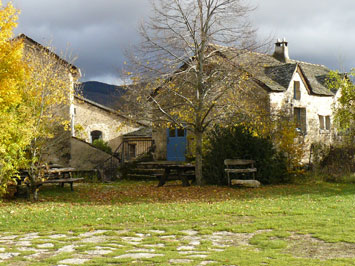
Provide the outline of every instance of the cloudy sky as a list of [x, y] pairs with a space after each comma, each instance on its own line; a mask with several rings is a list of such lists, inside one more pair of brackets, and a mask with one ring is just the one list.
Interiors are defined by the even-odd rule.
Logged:
[[[149, 0], [13, 0], [15, 6], [21, 10], [19, 26], [15, 33], [23, 33], [43, 44], [52, 43], [57, 52], [66, 51], [77, 57], [75, 63], [81, 70], [83, 74], [82, 81], [95, 80], [116, 84], [120, 82], [120, 70], [124, 61], [123, 51], [137, 42], [137, 28], [141, 21], [149, 15]], [[289, 42], [290, 58], [318, 64], [323, 64], [333, 69], [339, 69], [346, 71], [355, 66], [355, 0], [350, 0], [249, 0], [250, 4], [257, 6], [257, 10], [250, 14], [250, 18], [261, 36], [285, 37]]]

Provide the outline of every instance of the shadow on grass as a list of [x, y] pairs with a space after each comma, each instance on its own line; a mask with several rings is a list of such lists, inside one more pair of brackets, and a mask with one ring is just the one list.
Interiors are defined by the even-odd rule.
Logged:
[[[47, 185], [42, 187], [39, 193], [39, 202], [54, 202], [80, 204], [107, 205], [118, 204], [155, 203], [163, 203], [210, 202], [208, 203], [230, 200], [248, 200], [262, 198], [268, 198], [273, 199], [291, 196], [297, 196], [312, 195], [313, 198], [322, 197], [327, 197], [355, 195], [355, 184], [318, 183], [304, 184], [296, 184], [265, 186], [258, 188], [247, 188], [216, 186], [205, 186], [201, 187], [197, 186], [183, 187], [179, 181], [169, 183], [162, 187], [156, 187], [157, 183], [153, 181], [120, 181], [111, 184], [93, 183], [82, 183], [74, 185], [74, 191], [71, 191], [69, 185], [63, 188], [56, 185]], [[16, 199], [8, 202], [27, 202], [23, 199]]]

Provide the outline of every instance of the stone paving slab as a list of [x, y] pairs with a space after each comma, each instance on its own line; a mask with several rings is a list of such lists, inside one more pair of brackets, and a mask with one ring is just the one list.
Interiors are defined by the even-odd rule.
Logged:
[[[254, 233], [236, 233], [224, 231], [216, 232], [208, 235], [204, 235], [195, 230], [183, 230], [173, 235], [164, 235], [167, 231], [159, 230], [149, 230], [149, 233], [134, 232], [127, 230], [96, 230], [75, 235], [72, 231], [65, 234], [59, 234], [53, 233], [45, 236], [41, 236], [36, 232], [20, 235], [11, 235], [11, 233], [0, 233], [0, 239], [3, 247], [0, 247], [0, 262], [4, 262], [9, 265], [14, 265], [18, 262], [19, 258], [23, 259], [21, 265], [25, 266], [31, 263], [44, 261], [46, 259], [61, 255], [61, 259], [56, 262], [57, 266], [85, 265], [93, 260], [108, 257], [112, 260], [117, 260], [118, 265], [121, 261], [128, 262], [126, 260], [142, 262], [146, 260], [151, 261], [158, 258], [164, 261], [165, 253], [169, 252], [169, 259], [167, 256], [165, 262], [174, 265], [192, 264], [197, 265], [219, 264], [210, 258], [217, 252], [224, 252], [227, 247], [241, 247], [254, 248], [249, 242], [255, 234], [267, 233], [269, 230], [261, 230]], [[331, 254], [335, 253], [330, 252], [331, 244], [315, 239], [310, 236], [304, 236], [294, 235], [289, 238], [291, 244], [302, 253], [302, 247], [296, 243], [306, 241], [317, 244], [319, 249], [316, 257], [323, 258], [321, 255], [322, 250]], [[355, 244], [347, 243], [338, 243], [339, 247], [347, 247], [351, 252], [355, 250]], [[340, 252], [339, 254], [344, 258], [355, 258], [355, 252], [351, 253]], [[202, 244], [205, 240], [210, 242], [212, 246], [202, 248]], [[171, 257], [172, 251], [176, 256]]]

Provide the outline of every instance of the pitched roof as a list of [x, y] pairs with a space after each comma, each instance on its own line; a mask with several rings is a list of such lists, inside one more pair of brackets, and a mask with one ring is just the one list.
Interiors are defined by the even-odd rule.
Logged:
[[54, 56], [54, 57], [70, 69], [71, 72], [75, 75], [79, 77], [81, 77], [81, 72], [79, 68], [65, 60], [49, 49], [41, 44], [37, 42], [31, 38], [24, 34], [21, 34], [16, 37], [12, 40], [22, 40], [33, 45], [39, 47], [37, 48], [42, 49], [47, 52]]
[[144, 127], [141, 128], [135, 131], [125, 134], [124, 133], [124, 137], [151, 137], [152, 135], [152, 128]]
[[232, 60], [234, 63], [242, 68], [252, 75], [253, 79], [269, 88], [271, 91], [282, 92], [287, 90], [294, 74], [298, 66], [300, 69], [302, 74], [306, 81], [308, 86], [310, 89], [312, 94], [323, 96], [332, 96], [335, 94], [326, 87], [326, 78], [330, 71], [330, 69], [322, 65], [312, 64], [294, 60], [290, 60], [286, 63], [278, 60], [270, 55], [259, 53], [246, 51], [242, 51], [232, 48], [216, 46], [215, 47], [220, 50], [223, 55]]

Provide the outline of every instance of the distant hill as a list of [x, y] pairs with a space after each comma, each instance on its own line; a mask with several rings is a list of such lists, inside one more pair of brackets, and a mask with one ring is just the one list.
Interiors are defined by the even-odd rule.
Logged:
[[85, 98], [105, 106], [114, 109], [116, 109], [118, 103], [121, 96], [124, 95], [125, 91], [124, 87], [104, 83], [95, 81], [88, 81], [79, 84], [76, 88], [76, 92], [81, 95]]

